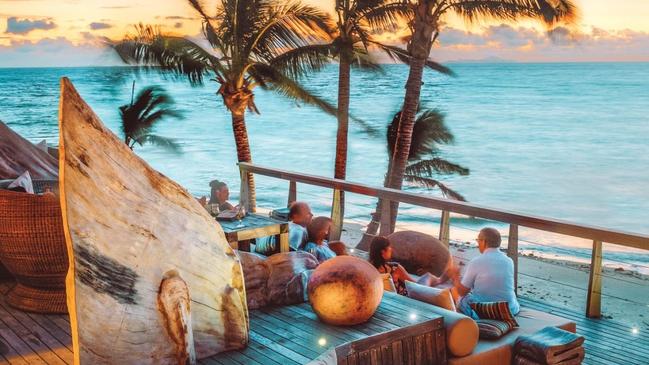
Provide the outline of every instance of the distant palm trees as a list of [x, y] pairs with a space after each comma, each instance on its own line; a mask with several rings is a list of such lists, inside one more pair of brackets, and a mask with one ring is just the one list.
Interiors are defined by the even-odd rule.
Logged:
[[136, 145], [153, 144], [175, 152], [180, 152], [180, 147], [174, 140], [154, 134], [154, 126], [165, 118], [182, 118], [183, 116], [180, 112], [172, 108], [174, 103], [172, 98], [161, 87], [155, 86], [150, 86], [140, 91], [135, 99], [131, 98], [131, 103], [123, 105], [119, 108], [121, 120], [121, 128], [124, 135], [126, 145], [132, 149]]
[[[238, 160], [251, 163], [252, 159], [245, 121], [245, 111], [260, 113], [254, 101], [253, 89], [258, 86], [275, 92], [286, 97], [317, 106], [335, 116], [336, 108], [306, 90], [298, 83], [297, 78], [307, 72], [321, 68], [328, 60], [328, 55], [313, 45], [328, 43], [330, 39], [327, 13], [296, 1], [266, 0], [220, 0], [215, 13], [209, 16], [199, 0], [188, 0], [203, 21], [203, 35], [210, 48], [204, 48], [190, 39], [162, 34], [154, 28], [139, 25], [138, 34], [113, 45], [124, 62], [155, 66], [157, 70], [186, 76], [191, 83], [200, 84], [207, 75], [220, 85], [218, 92], [231, 115]], [[248, 174], [246, 178], [250, 195], [250, 206], [255, 207], [255, 195], [253, 174]]]
[[[398, 126], [395, 147], [392, 158], [392, 162], [386, 186], [390, 188], [401, 189], [406, 172], [413, 136], [416, 115], [419, 105], [424, 67], [431, 51], [432, 46], [441, 32], [444, 17], [451, 13], [471, 22], [483, 20], [496, 20], [513, 21], [525, 18], [539, 20], [549, 26], [562, 21], [572, 21], [576, 16], [576, 8], [572, 1], [568, 0], [410, 0], [413, 10], [413, 17], [409, 24], [411, 34], [407, 46], [411, 59], [402, 112]], [[393, 229], [397, 214], [398, 204], [393, 202], [391, 212]]]

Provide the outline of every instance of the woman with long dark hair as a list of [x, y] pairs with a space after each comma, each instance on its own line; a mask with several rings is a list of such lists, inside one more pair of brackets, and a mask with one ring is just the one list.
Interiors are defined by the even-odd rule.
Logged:
[[402, 295], [407, 295], [405, 283], [407, 281], [415, 282], [422, 285], [431, 286], [439, 285], [439, 279], [430, 273], [426, 273], [416, 280], [406, 271], [404, 267], [397, 262], [391, 261], [392, 257], [392, 248], [389, 239], [385, 237], [377, 236], [372, 241], [370, 245], [369, 258], [369, 262], [376, 267], [379, 272], [383, 274], [390, 274], [395, 285], [397, 292]]

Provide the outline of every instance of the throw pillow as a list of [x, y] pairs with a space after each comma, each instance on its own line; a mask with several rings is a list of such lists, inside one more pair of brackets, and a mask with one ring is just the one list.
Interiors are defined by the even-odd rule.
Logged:
[[509, 323], [503, 321], [488, 319], [480, 319], [476, 320], [479, 330], [479, 336], [481, 339], [494, 340], [498, 339], [510, 332], [512, 328]]
[[440, 289], [422, 285], [412, 282], [406, 281], [406, 288], [408, 293], [408, 297], [424, 302], [455, 312], [456, 308], [449, 288]]
[[470, 305], [477, 315], [479, 319], [487, 319], [500, 320], [506, 322], [513, 328], [519, 327], [519, 325], [514, 317], [511, 312], [509, 308], [508, 302], [503, 301], [499, 302], [483, 302], [471, 303]]
[[23, 188], [25, 192], [32, 194], [34, 194], [34, 190], [32, 180], [28, 170], [26, 171], [16, 179], [10, 184], [8, 185], [7, 189], [11, 190], [15, 188]]

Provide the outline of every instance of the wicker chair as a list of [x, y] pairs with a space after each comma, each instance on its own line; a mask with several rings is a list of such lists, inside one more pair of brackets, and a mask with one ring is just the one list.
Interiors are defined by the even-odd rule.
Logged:
[[59, 200], [53, 197], [0, 190], [0, 261], [15, 278], [17, 285], [7, 293], [7, 303], [22, 310], [43, 313], [67, 313], [65, 286], [65, 278], [68, 266], [67, 250], [63, 231], [62, 216]]

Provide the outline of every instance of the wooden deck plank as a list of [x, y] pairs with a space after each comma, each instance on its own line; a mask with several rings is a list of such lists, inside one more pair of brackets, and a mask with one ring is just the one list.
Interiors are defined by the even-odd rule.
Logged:
[[2, 337], [5, 343], [9, 345], [13, 350], [16, 353], [28, 364], [48, 364], [37, 354], [21, 339], [19, 335], [12, 330], [7, 323], [0, 319], [0, 337]]
[[[26, 313], [10, 307], [3, 301], [0, 301], [0, 307], [13, 316], [18, 323], [23, 326], [29, 337], [37, 337], [49, 350], [55, 354], [62, 360], [64, 364], [73, 364], [73, 354], [70, 348], [66, 347], [65, 341], [61, 342], [48, 332], [48, 330], [42, 327], [36, 322]], [[58, 363], [55, 359], [54, 363]]]

